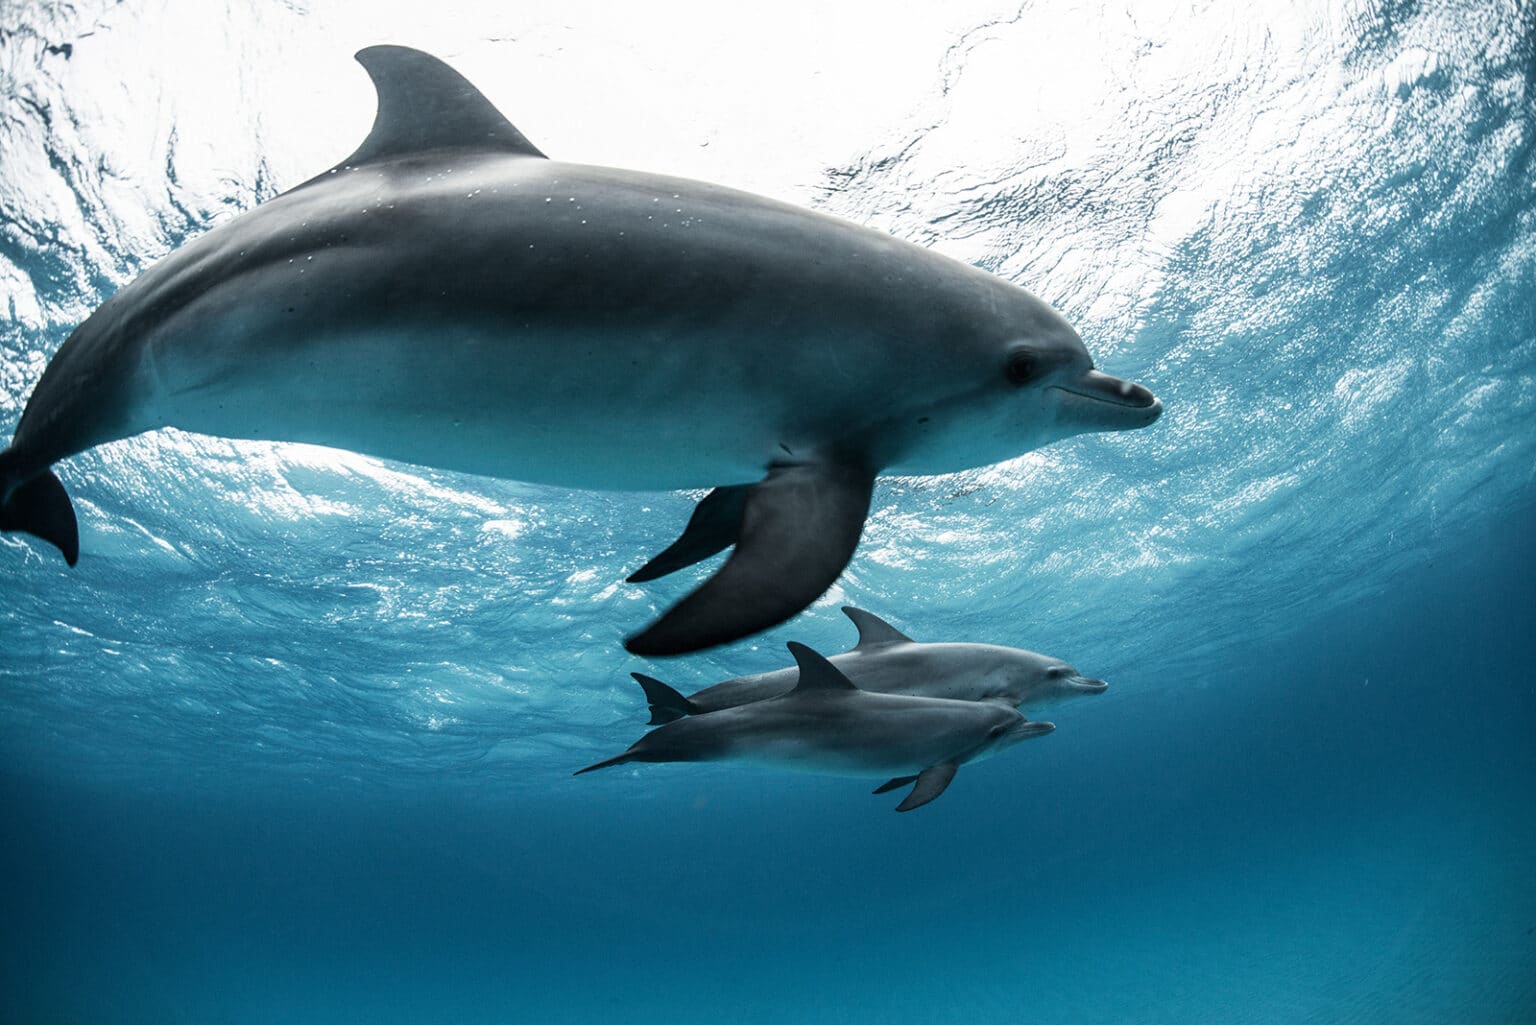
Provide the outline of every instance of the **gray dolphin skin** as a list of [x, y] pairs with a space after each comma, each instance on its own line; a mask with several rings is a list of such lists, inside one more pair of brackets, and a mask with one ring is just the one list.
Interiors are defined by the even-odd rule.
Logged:
[[891, 778], [873, 792], [881, 794], [912, 782], [913, 789], [895, 810], [908, 811], [934, 800], [949, 784], [960, 765], [986, 757], [1018, 741], [1051, 733], [1053, 723], [1027, 721], [1017, 710], [1002, 703], [864, 692], [824, 657], [802, 644], [788, 643], [797, 664], [798, 682], [791, 691], [776, 697], [680, 719], [652, 730], [622, 754], [576, 771], [575, 775], [630, 762], [739, 761], [766, 766], [829, 774]]
[[232, 438], [306, 442], [463, 472], [575, 488], [631, 490], [708, 489], [679, 540], [629, 578], [645, 582], [735, 546], [719, 572], [625, 644], [635, 654], [672, 655], [730, 642], [785, 621], [831, 586], [856, 550], [877, 473], [938, 474], [995, 463], [1076, 434], [1146, 427], [1162, 410], [1146, 388], [1099, 373], [1074, 329], [1045, 303], [1000, 278], [881, 233], [784, 203], [702, 182], [548, 159], [465, 79], [432, 56], [400, 46], [372, 46], [356, 54], [377, 88], [378, 110], [370, 135], [343, 163], [176, 249], [118, 292], [74, 331], [47, 366], [0, 461], [0, 527], [51, 541], [73, 566], [80, 550], [76, 515], [51, 465], [92, 447], [166, 426]]
[[[1104, 692], [1109, 685], [1102, 680], [1086, 678], [1064, 661], [1018, 648], [976, 643], [918, 643], [868, 611], [845, 605], [842, 610], [859, 630], [857, 646], [828, 660], [861, 691], [974, 701], [996, 701], [1023, 711], [1039, 711], [1073, 697]], [[797, 666], [726, 680], [686, 697], [654, 677], [631, 673], [645, 692], [651, 713], [650, 726], [667, 723], [687, 715], [696, 715], [756, 702], [791, 692], [800, 678]]]

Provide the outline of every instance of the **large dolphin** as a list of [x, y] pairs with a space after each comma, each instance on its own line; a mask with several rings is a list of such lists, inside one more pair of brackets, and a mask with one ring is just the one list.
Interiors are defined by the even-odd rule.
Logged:
[[[1064, 661], [1022, 649], [979, 643], [918, 643], [868, 611], [845, 605], [842, 610], [859, 630], [855, 647], [828, 660], [862, 691], [975, 701], [997, 701], [1024, 711], [1037, 711], [1076, 696], [1101, 693], [1109, 686], [1102, 680], [1086, 678]], [[798, 667], [729, 679], [686, 697], [665, 683], [640, 673], [631, 674], [642, 687], [650, 707], [652, 725], [775, 697], [789, 692], [798, 684]]]
[[774, 767], [833, 774], [892, 778], [874, 791], [880, 794], [912, 782], [916, 785], [896, 809], [905, 812], [936, 799], [949, 784], [961, 764], [983, 758], [1015, 742], [1052, 732], [1053, 723], [1027, 721], [1017, 710], [999, 702], [978, 702], [861, 691], [827, 659], [801, 643], [788, 643], [797, 663], [798, 681], [793, 690], [776, 697], [676, 720], [649, 732], [624, 753], [576, 771], [576, 775], [629, 762], [688, 762], [733, 760]]
[[587, 489], [709, 489], [679, 540], [629, 579], [647, 581], [736, 546], [720, 571], [626, 644], [636, 654], [675, 654], [735, 640], [785, 620], [816, 599], [839, 576], [859, 541], [876, 473], [939, 474], [994, 463], [1078, 433], [1145, 427], [1162, 409], [1147, 389], [1097, 372], [1076, 332], [1050, 307], [1011, 283], [876, 231], [762, 197], [685, 179], [549, 160], [460, 75], [433, 57], [401, 46], [372, 46], [357, 54], [379, 93], [372, 133], [343, 163], [172, 252], [112, 297], [72, 333], [42, 374], [0, 465], [0, 527], [52, 541], [74, 565], [79, 545], [75, 513], [50, 465], [94, 446], [165, 426], [226, 437], [308, 442], [472, 473]]

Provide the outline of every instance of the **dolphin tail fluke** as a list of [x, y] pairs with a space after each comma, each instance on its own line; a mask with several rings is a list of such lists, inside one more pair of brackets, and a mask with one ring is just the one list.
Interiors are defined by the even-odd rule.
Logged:
[[861, 536], [871, 497], [874, 474], [869, 468], [835, 463], [776, 466], [763, 481], [746, 488], [735, 549], [720, 571], [642, 632], [626, 639], [625, 648], [637, 655], [678, 655], [731, 642], [777, 625], [806, 608], [829, 588], [850, 560]]
[[897, 807], [895, 811], [902, 812], [910, 811], [934, 800], [942, 794], [957, 773], [958, 765], [952, 762], [947, 762], [924, 769], [917, 777], [913, 789]]
[[701, 710], [696, 704], [665, 683], [640, 673], [630, 673], [642, 688], [646, 697], [651, 715], [648, 725], [662, 725], [687, 716], [699, 714]]
[[0, 495], [6, 496], [0, 504], [0, 531], [27, 533], [55, 545], [63, 555], [69, 566], [77, 564], [79, 552], [78, 524], [70, 499], [58, 477], [47, 469], [25, 481], [17, 482], [20, 475], [13, 449], [0, 452]]
[[626, 752], [575, 771], [572, 775], [579, 775], [593, 771], [626, 763], [635, 760], [635, 756], [631, 752]]

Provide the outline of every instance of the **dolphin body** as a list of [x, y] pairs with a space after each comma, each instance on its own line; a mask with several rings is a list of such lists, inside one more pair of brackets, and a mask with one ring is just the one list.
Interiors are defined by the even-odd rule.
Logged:
[[937, 474], [998, 462], [1075, 434], [1145, 427], [1162, 409], [1147, 389], [1099, 373], [1068, 322], [1026, 291], [965, 264], [843, 220], [709, 183], [549, 160], [466, 80], [434, 57], [400, 46], [373, 46], [356, 54], [377, 88], [378, 112], [368, 139], [340, 165], [179, 247], [109, 299], [70, 335], [41, 376], [0, 465], [0, 530], [27, 532], [55, 544], [73, 566], [80, 550], [75, 512], [51, 465], [91, 447], [166, 426], [234, 438], [306, 442], [469, 473], [579, 488], [642, 490], [710, 488], [678, 541], [629, 578], [644, 582], [735, 547], [721, 570], [625, 645], [635, 654], [676, 654], [732, 641], [786, 620], [816, 599], [839, 575], [858, 544], [876, 473]]
[[[918, 643], [870, 612], [846, 605], [842, 610], [854, 623], [860, 633], [855, 647], [828, 660], [861, 691], [972, 701], [995, 701], [1022, 710], [1037, 711], [1078, 695], [1102, 693], [1109, 686], [1102, 680], [1086, 678], [1064, 661], [1033, 652], [1004, 646], [970, 643]], [[650, 725], [665, 724], [687, 715], [698, 715], [776, 697], [794, 690], [800, 676], [797, 666], [730, 679], [686, 697], [665, 683], [640, 673], [631, 673], [644, 691], [651, 710]]]
[[800, 643], [788, 643], [797, 663], [798, 681], [792, 690], [776, 697], [676, 720], [649, 732], [622, 754], [576, 771], [575, 775], [629, 762], [685, 762], [733, 760], [794, 770], [853, 776], [893, 777], [873, 792], [883, 793], [911, 783], [915, 785], [895, 810], [906, 812], [936, 799], [950, 783], [960, 765], [983, 758], [1010, 744], [1054, 731], [1053, 723], [1027, 721], [1017, 710], [1001, 703], [866, 692], [857, 687], [827, 659]]

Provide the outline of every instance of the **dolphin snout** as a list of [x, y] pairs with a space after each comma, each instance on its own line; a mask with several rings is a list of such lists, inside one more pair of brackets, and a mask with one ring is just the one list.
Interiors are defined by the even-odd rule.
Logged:
[[1101, 693], [1108, 689], [1108, 683], [1102, 679], [1078, 677], [1071, 681], [1072, 687], [1085, 693]]
[[1072, 415], [1091, 430], [1133, 429], [1150, 425], [1161, 416], [1162, 404], [1151, 391], [1140, 385], [1091, 369], [1052, 386], [1080, 400], [1069, 404], [1077, 408]]
[[1077, 394], [1118, 405], [1144, 409], [1159, 404], [1155, 396], [1144, 386], [1090, 369], [1069, 384], [1058, 386]]

